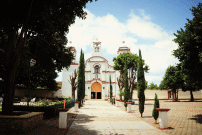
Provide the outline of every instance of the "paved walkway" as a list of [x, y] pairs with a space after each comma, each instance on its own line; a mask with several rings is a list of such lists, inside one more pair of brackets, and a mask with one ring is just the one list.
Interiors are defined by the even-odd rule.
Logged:
[[149, 135], [156, 134], [161, 135], [165, 135], [167, 134], [153, 126], [152, 126], [139, 118], [132, 115], [132, 114], [120, 109], [120, 108], [110, 104], [109, 102], [105, 101], [87, 100], [89, 101], [86, 101], [84, 106], [79, 109], [79, 113], [78, 114], [74, 120], [68, 131], [65, 135], [83, 135], [110, 134], [114, 134], [120, 135], [118, 134], [131, 135]]
[[[187, 101], [173, 102], [168, 100], [166, 101], [161, 101], [160, 99], [160, 108], [167, 108], [171, 109], [167, 114], [168, 121], [168, 125], [169, 129], [165, 130], [162, 130], [163, 132], [168, 134], [171, 135], [202, 135], [202, 101], [197, 101], [191, 102]], [[143, 116], [142, 120], [155, 127], [159, 127], [158, 118], [157, 123], [158, 124], [154, 124], [155, 121], [153, 117], [152, 118], [152, 113], [154, 105], [154, 101], [146, 101], [145, 103]], [[132, 111], [132, 113], [131, 113], [133, 116], [140, 117], [138, 102], [139, 101], [135, 101], [136, 105], [132, 105], [131, 109]], [[123, 102], [119, 104], [123, 107], [119, 107], [123, 110], [124, 110], [123, 106]]]

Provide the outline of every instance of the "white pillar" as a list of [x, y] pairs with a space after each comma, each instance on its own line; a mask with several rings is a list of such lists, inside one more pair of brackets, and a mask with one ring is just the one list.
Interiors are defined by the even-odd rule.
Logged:
[[168, 124], [167, 117], [167, 112], [161, 112], [160, 110], [159, 115], [159, 124], [160, 128], [167, 128]]
[[128, 104], [127, 102], [127, 112], [130, 113], [131, 111], [131, 104]]
[[59, 128], [67, 128], [67, 111], [65, 112], [59, 112]]
[[164, 129], [169, 127], [167, 127], [168, 125], [167, 116], [167, 112], [171, 109], [165, 108], [154, 108], [159, 111], [159, 128], [162, 129], [160, 128]]
[[119, 107], [119, 101], [116, 101], [116, 106]]
[[74, 109], [75, 107], [75, 112], [78, 112], [78, 102], [75, 102]]

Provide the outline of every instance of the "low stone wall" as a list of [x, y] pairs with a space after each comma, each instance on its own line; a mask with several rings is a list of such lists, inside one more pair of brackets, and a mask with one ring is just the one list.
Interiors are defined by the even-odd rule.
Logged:
[[[38, 125], [42, 124], [43, 120], [43, 113], [45, 112], [31, 112], [31, 113], [18, 116], [12, 116], [0, 115], [0, 132], [5, 133], [5, 132], [7, 133], [11, 132], [9, 133], [24, 133], [28, 132], [28, 131], [33, 129]], [[17, 112], [19, 111], [15, 111], [13, 112]]]
[[[145, 98], [148, 99], [154, 99], [155, 97], [155, 92], [157, 95], [159, 100], [160, 99], [168, 99], [168, 90], [150, 90], [146, 89], [145, 92]], [[190, 91], [183, 92], [182, 90], [178, 90], [178, 99], [190, 99]], [[202, 91], [200, 90], [201, 91], [197, 91], [193, 92], [193, 94], [194, 98], [198, 98], [202, 99]], [[137, 90], [134, 90], [133, 95], [133, 99], [137, 99]]]

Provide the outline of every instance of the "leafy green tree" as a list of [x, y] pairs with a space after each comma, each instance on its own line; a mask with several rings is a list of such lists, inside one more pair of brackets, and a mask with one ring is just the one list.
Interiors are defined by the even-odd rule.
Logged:
[[159, 89], [159, 88], [156, 83], [155, 85], [153, 82], [149, 84], [151, 85], [147, 87], [149, 88], [147, 89], [151, 89], [151, 90], [155, 89]]
[[110, 101], [112, 104], [112, 89], [111, 78], [111, 74], [110, 76]]
[[145, 89], [149, 88], [148, 87], [148, 81], [145, 80]]
[[83, 99], [84, 89], [85, 91], [84, 87], [86, 85], [82, 83], [84, 83], [83, 78], [85, 81], [84, 76], [85, 78], [84, 73], [84, 62], [82, 48], [81, 50], [80, 56], [79, 67], [78, 77], [77, 92], [77, 99], [79, 102], [79, 107], [81, 107], [81, 100]]
[[159, 116], [159, 114], [158, 110], [154, 109], [156, 108], [160, 108], [159, 104], [159, 100], [156, 93], [155, 94], [155, 99], [154, 106], [152, 114], [153, 118], [154, 116], [155, 122], [156, 124], [157, 122], [157, 120]]
[[122, 90], [120, 90], [120, 93], [118, 95], [120, 96], [120, 100], [122, 100], [122, 96], [124, 96], [124, 91]]
[[[140, 57], [136, 55], [138, 54], [133, 54], [129, 52], [125, 53], [123, 53], [119, 55], [118, 56], [113, 58], [114, 65], [113, 68], [115, 70], [119, 70], [120, 72], [120, 77], [116, 79], [118, 79], [118, 81], [119, 89], [123, 89], [125, 87], [124, 84], [124, 77], [125, 79], [124, 73], [124, 71], [125, 61], [127, 57], [127, 69], [129, 69], [129, 78], [128, 76], [129, 82], [129, 86], [128, 88], [130, 92], [129, 93], [129, 98], [132, 99], [133, 91], [137, 86], [137, 83], [135, 82], [137, 69], [137, 63], [138, 63], [140, 58], [138, 58]], [[143, 59], [144, 70], [147, 74], [148, 73], [149, 67], [147, 64], [146, 66]]]
[[163, 87], [170, 89], [172, 89], [172, 90], [175, 94], [175, 101], [179, 100], [178, 99], [178, 89], [182, 87], [183, 83], [182, 77], [183, 77], [181, 73], [180, 72], [180, 71], [177, 66], [169, 66], [166, 70], [166, 72], [164, 76], [163, 80], [160, 85], [161, 89]]
[[[21, 64], [23, 61], [23, 53], [26, 52], [26, 46], [30, 47], [29, 51], [32, 51], [31, 47], [34, 47], [36, 52], [40, 52], [40, 48], [36, 48], [40, 45], [41, 48], [45, 48], [45, 52], [41, 56], [44, 62], [39, 64], [45, 66], [49, 67], [49, 63], [46, 62], [47, 58], [52, 57], [56, 62], [57, 71], [61, 71], [63, 67], [67, 67], [70, 65], [61, 63], [61, 59], [67, 58], [65, 56], [64, 50], [67, 40], [65, 36], [69, 30], [69, 26], [75, 22], [76, 15], [84, 20], [87, 13], [83, 9], [88, 2], [93, 0], [88, 0], [60, 1], [56, 0], [52, 1], [43, 0], [39, 1], [19, 1], [11, 0], [7, 1], [1, 1], [0, 5], [4, 5], [4, 8], [0, 8], [1, 12], [0, 13], [0, 34], [4, 39], [0, 41], [1, 50], [3, 50], [3, 65], [1, 68], [5, 70], [3, 75], [4, 85], [4, 99], [2, 107], [3, 114], [11, 114], [13, 111], [13, 100], [15, 89], [16, 80], [19, 76], [19, 72], [21, 69]], [[40, 61], [35, 57], [39, 54], [35, 53], [30, 54], [36, 54], [32, 56], [35, 60]], [[4, 12], [5, 9], [15, 12], [8, 12], [6, 15]], [[66, 59], [67, 63], [70, 62], [72, 57]], [[35, 43], [39, 44], [35, 48]]]
[[199, 3], [197, 7], [192, 7], [190, 10], [192, 11], [192, 15], [194, 16], [192, 20], [187, 19], [188, 23], [185, 24], [185, 29], [184, 31], [181, 27], [179, 32], [178, 30], [176, 35], [174, 32], [174, 34], [176, 37], [173, 41], [178, 44], [178, 49], [174, 50], [172, 55], [179, 59], [180, 63], [179, 62], [178, 66], [181, 70], [182, 75], [183, 73], [183, 78], [184, 82], [182, 88], [183, 92], [189, 90], [190, 92], [191, 97], [191, 101], [194, 101], [193, 93], [192, 92], [196, 90], [198, 90], [202, 88], [202, 77], [201, 79], [202, 71], [202, 45], [201, 47], [202, 39], [202, 3]]
[[137, 87], [138, 91], [139, 105], [139, 111], [141, 114], [141, 118], [142, 116], [142, 114], [144, 111], [145, 95], [144, 93], [145, 87], [145, 81], [144, 72], [142, 58], [141, 54], [141, 50], [139, 50], [139, 54], [140, 60], [138, 64], [137, 75]]
[[127, 103], [125, 102], [128, 102], [129, 94], [130, 92], [128, 88], [128, 77], [127, 64], [127, 57], [125, 61], [124, 72], [125, 76], [124, 83], [125, 88], [124, 91], [124, 106], [127, 107]]

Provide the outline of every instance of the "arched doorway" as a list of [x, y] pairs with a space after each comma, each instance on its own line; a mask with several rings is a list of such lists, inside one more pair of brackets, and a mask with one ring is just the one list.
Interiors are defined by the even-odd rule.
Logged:
[[102, 85], [100, 83], [96, 82], [92, 84], [91, 87], [91, 99], [102, 99]]

